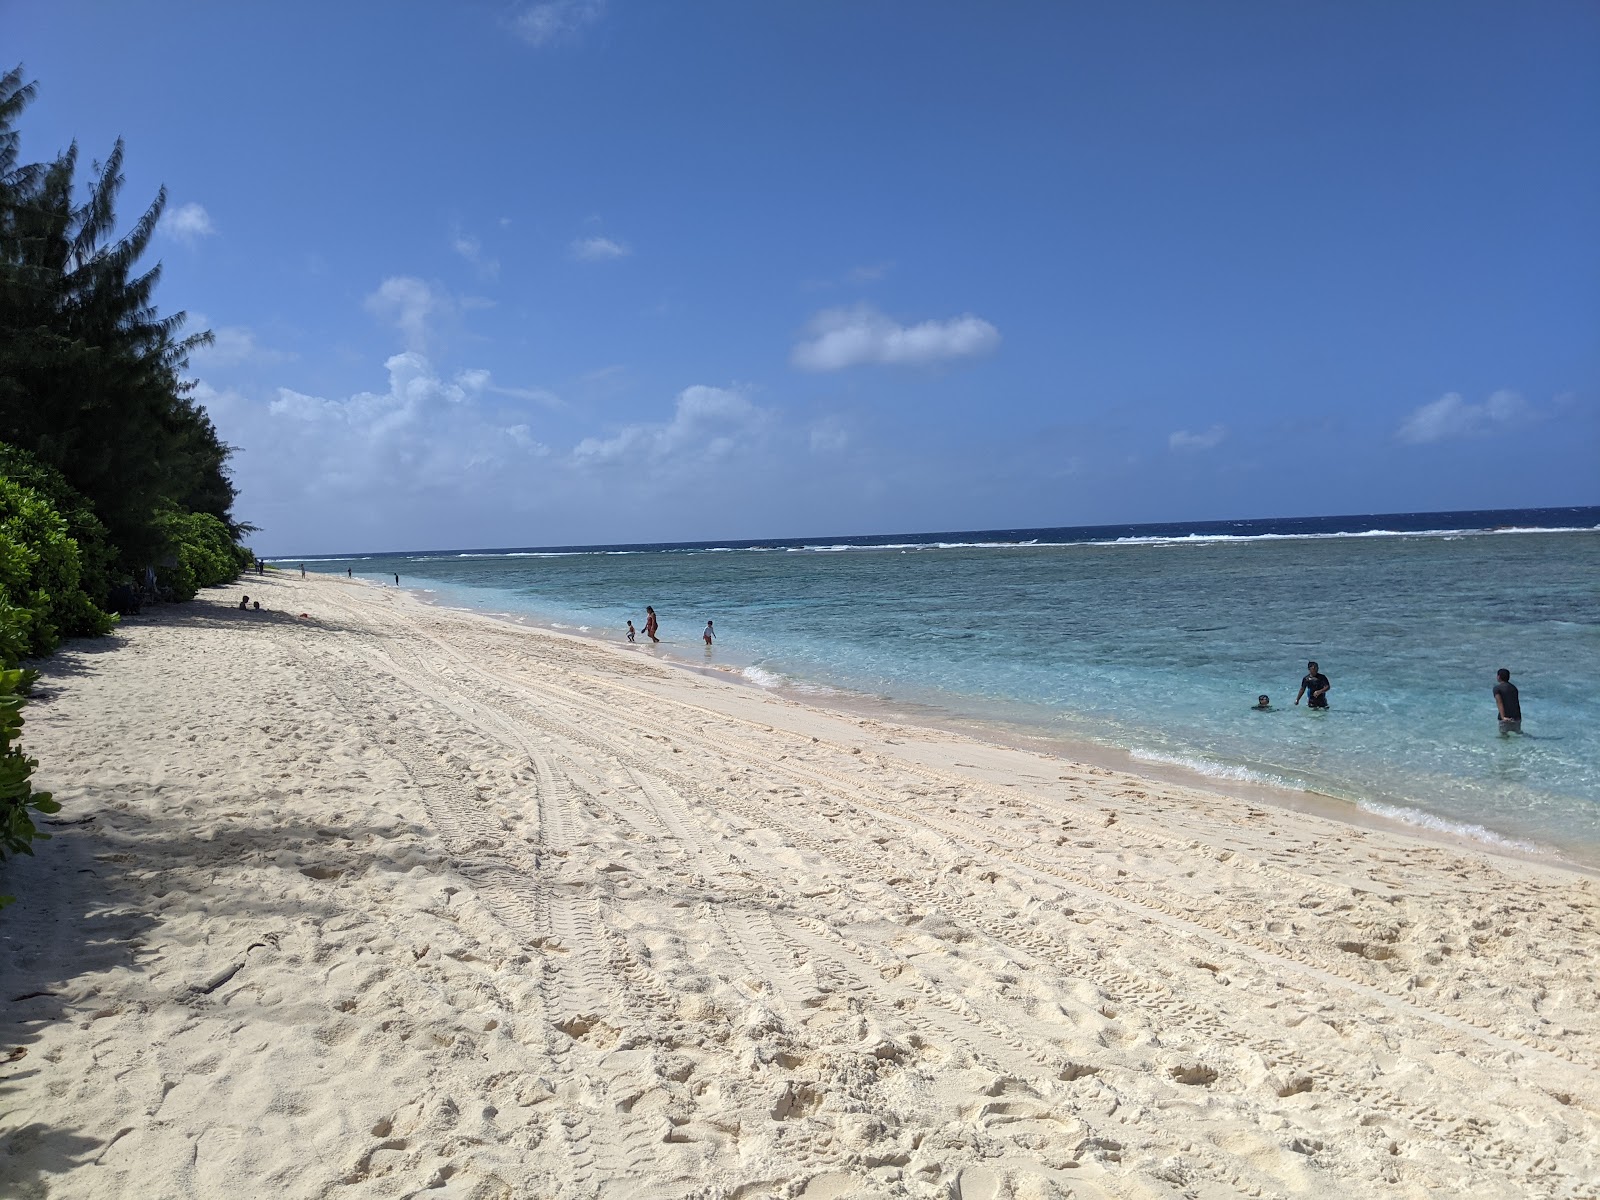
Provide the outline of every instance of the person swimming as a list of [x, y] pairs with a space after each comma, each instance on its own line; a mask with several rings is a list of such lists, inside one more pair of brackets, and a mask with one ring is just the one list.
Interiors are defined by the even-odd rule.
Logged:
[[1266, 711], [1270, 710], [1270, 697], [1266, 694], [1262, 694], [1258, 696], [1257, 703], [1253, 706], [1253, 710], [1260, 711]]

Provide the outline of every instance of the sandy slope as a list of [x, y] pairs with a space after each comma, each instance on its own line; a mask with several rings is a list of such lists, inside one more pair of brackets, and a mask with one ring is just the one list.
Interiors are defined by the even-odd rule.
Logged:
[[1352, 828], [936, 733], [821, 712], [615, 650], [425, 606], [392, 589], [295, 578], [247, 583], [276, 612], [238, 614], [222, 593], [132, 624], [111, 644], [80, 644], [52, 662], [28, 735], [65, 810], [37, 860], [0, 866], [0, 889], [25, 895], [0, 918], [0, 1078], [0, 1195], [68, 1197], [733, 1196], [1600, 1196], [1600, 1010], [1594, 880]]

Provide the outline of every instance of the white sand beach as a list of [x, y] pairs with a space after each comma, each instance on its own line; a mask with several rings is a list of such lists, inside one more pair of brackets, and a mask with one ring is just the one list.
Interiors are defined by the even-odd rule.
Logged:
[[[601, 645], [424, 604], [408, 593], [340, 579], [273, 575], [131, 620], [113, 639], [73, 643], [46, 664], [25, 742], [62, 807], [36, 857], [0, 865], [0, 890], [20, 898], [0, 915], [0, 1195], [11, 1197], [961, 1197], [1600, 1197], [1600, 884], [1591, 876], [1112, 772], [942, 732], [825, 710], [657, 662], [642, 648]], [[234, 610], [241, 589], [271, 611]]]

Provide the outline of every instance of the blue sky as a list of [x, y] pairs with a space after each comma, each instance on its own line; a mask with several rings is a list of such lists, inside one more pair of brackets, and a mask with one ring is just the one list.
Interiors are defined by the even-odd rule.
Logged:
[[166, 184], [171, 206], [159, 241], [163, 310], [187, 309], [219, 336], [192, 364], [200, 393], [236, 455], [239, 509], [265, 553], [695, 539], [1599, 503], [1600, 485], [1600, 8], [1592, 3], [1014, 4], [567, 0], [550, 3], [125, 5], [0, 3], [6, 63], [23, 62], [42, 89], [23, 126], [25, 156], [46, 157], [75, 137], [91, 159], [127, 138], [126, 220]]

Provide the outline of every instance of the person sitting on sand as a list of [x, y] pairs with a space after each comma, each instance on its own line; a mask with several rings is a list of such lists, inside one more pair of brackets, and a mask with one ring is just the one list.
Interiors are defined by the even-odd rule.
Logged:
[[244, 595], [237, 607], [241, 610], [247, 610], [250, 602], [248, 595]]
[[703, 635], [704, 644], [708, 647], [712, 646], [714, 639], [714, 631], [712, 621], [708, 620]]
[[1294, 702], [1297, 707], [1301, 698], [1309, 692], [1308, 707], [1315, 709], [1328, 709], [1328, 704], [1326, 696], [1331, 684], [1327, 677], [1321, 673], [1317, 661], [1310, 661], [1307, 665], [1307, 673], [1302, 680]]
[[1270, 711], [1270, 697], [1266, 694], [1262, 694], [1258, 696], [1257, 702], [1253, 707], [1254, 711]]
[[631, 619], [627, 621], [626, 636], [627, 643], [634, 643], [636, 638], [636, 631]]
[[1500, 734], [1521, 733], [1521, 716], [1518, 689], [1510, 681], [1510, 673], [1508, 669], [1502, 668], [1497, 671], [1497, 680], [1492, 690], [1496, 702], [1498, 717], [1498, 726]]

